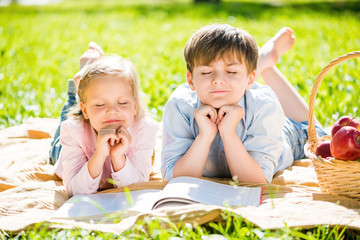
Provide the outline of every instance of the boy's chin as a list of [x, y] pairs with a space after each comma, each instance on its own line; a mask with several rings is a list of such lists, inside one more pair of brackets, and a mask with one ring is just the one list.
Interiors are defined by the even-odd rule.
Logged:
[[221, 108], [223, 106], [228, 105], [232, 105], [236, 103], [232, 103], [224, 102], [225, 103], [210, 104], [208, 104], [217, 110]]

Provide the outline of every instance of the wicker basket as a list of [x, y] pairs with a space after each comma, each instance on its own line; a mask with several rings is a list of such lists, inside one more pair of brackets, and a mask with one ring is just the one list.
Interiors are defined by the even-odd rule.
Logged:
[[360, 51], [355, 51], [336, 58], [323, 68], [319, 74], [314, 84], [309, 101], [309, 135], [308, 140], [305, 145], [305, 153], [307, 157], [311, 159], [317, 175], [318, 182], [322, 191], [345, 196], [355, 199], [360, 200], [360, 161], [347, 161], [330, 158], [326, 159], [316, 156], [315, 153], [318, 144], [326, 140], [330, 140], [332, 136], [325, 136], [321, 138], [318, 138], [315, 130], [315, 125], [314, 108], [316, 95], [321, 82], [330, 69], [344, 61], [356, 57], [360, 57]]

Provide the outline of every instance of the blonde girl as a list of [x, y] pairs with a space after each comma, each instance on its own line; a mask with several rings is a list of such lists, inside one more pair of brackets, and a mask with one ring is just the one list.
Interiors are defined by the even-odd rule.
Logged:
[[157, 123], [149, 118], [145, 117], [144, 110], [140, 101], [137, 71], [130, 61], [120, 57], [110, 56], [101, 58], [85, 66], [80, 78], [77, 90], [78, 98], [78, 103], [71, 111], [70, 117], [61, 123], [60, 138], [61, 150], [55, 166], [55, 172], [62, 180], [69, 195], [94, 193], [101, 189], [109, 188], [113, 186], [119, 187], [139, 182], [147, 181], [151, 172], [151, 159], [156, 140], [156, 133], [158, 129]]

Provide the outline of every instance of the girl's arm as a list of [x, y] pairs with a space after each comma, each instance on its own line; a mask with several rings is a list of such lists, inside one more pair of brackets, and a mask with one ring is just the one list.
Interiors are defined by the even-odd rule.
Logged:
[[[78, 123], [71, 120], [67, 120], [62, 123], [60, 137], [62, 148], [60, 156], [59, 163], [62, 167], [63, 182], [67, 192], [69, 195], [94, 193], [98, 190], [101, 177], [101, 172], [97, 177], [93, 178], [90, 174], [88, 168], [88, 160], [93, 154], [95, 150], [85, 144], [93, 142], [89, 139], [83, 139], [91, 137], [86, 130], [86, 126], [82, 123]], [[92, 140], [96, 142], [96, 139]]]
[[157, 123], [153, 120], [147, 119], [143, 119], [134, 125], [134, 127], [129, 130], [130, 134], [131, 134], [132, 142], [125, 155], [126, 159], [125, 164], [121, 170], [115, 171], [112, 167], [112, 177], [116, 186], [120, 187], [140, 182], [144, 182], [149, 180], [149, 176], [152, 170], [152, 157], [154, 150], [156, 144], [157, 132], [159, 128]]

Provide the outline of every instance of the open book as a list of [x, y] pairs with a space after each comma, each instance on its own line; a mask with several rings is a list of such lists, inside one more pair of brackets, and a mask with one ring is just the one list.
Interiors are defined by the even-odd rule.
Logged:
[[249, 187], [235, 186], [213, 182], [208, 180], [190, 177], [178, 177], [169, 181], [166, 185], [163, 190], [153, 189], [140, 190], [128, 192], [106, 193], [82, 195], [76, 195], [71, 198], [53, 214], [52, 219], [63, 218], [74, 218], [91, 216], [110, 213], [124, 210], [145, 213], [157, 208], [182, 205], [186, 204], [197, 203], [222, 206], [228, 206], [232, 207], [239, 206], [259, 206], [261, 201], [262, 191], [262, 187]]

